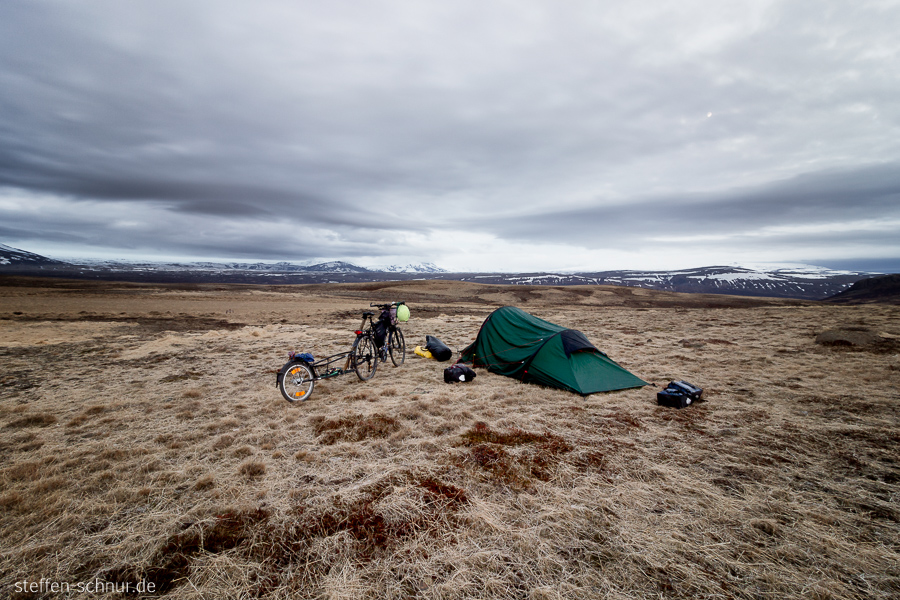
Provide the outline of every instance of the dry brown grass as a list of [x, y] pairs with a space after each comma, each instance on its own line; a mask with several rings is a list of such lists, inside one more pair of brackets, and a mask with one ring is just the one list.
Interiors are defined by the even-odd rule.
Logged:
[[[900, 334], [900, 308], [888, 306], [828, 306], [809, 303], [669, 294], [618, 288], [511, 288], [447, 282], [419, 282], [265, 288], [245, 286], [150, 286], [34, 281], [31, 285], [0, 288], [0, 597], [42, 597], [16, 592], [16, 582], [46, 578], [59, 582], [153, 582], [167, 598], [324, 598], [895, 598], [900, 596], [900, 393], [900, 361], [893, 345]], [[459, 350], [472, 340], [486, 314], [503, 303], [517, 305], [541, 317], [581, 330], [611, 357], [657, 387], [587, 397], [523, 384], [482, 371], [471, 384], [443, 384], [441, 364], [411, 354], [429, 333]], [[414, 317], [404, 328], [410, 351], [405, 366], [381, 365], [374, 379], [364, 384], [351, 375], [319, 382], [307, 402], [288, 404], [277, 393], [274, 374], [292, 349], [323, 356], [349, 348], [360, 312], [370, 301], [408, 299]], [[704, 386], [708, 401], [680, 411], [655, 406], [655, 391], [673, 378]], [[817, 334], [838, 329], [872, 336], [870, 347], [816, 343]]]

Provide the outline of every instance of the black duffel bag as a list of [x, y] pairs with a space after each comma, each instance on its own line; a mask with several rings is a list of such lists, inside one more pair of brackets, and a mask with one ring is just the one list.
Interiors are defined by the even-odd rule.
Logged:
[[471, 381], [475, 378], [476, 374], [474, 370], [462, 364], [454, 364], [444, 370], [444, 383], [467, 382]]

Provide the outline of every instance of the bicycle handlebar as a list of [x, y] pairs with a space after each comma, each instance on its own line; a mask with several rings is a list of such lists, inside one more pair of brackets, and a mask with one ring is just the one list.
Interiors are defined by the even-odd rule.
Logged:
[[394, 302], [378, 304], [379, 303], [370, 303], [370, 307], [375, 307], [385, 309], [389, 309], [394, 306], [397, 306], [405, 304], [405, 301], [394, 301]]

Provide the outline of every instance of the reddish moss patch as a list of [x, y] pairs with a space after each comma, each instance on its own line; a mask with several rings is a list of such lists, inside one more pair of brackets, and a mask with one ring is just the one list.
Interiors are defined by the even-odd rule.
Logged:
[[426, 490], [432, 498], [443, 500], [447, 500], [454, 504], [464, 504], [468, 502], [468, 498], [465, 491], [449, 484], [445, 484], [432, 478], [427, 478], [418, 482], [418, 485]]
[[400, 423], [395, 419], [386, 415], [377, 413], [370, 415], [348, 415], [335, 419], [313, 418], [311, 422], [315, 435], [320, 436], [322, 444], [333, 444], [339, 441], [345, 441], [356, 442], [372, 438], [383, 438], [389, 436], [401, 428]]
[[[470, 447], [469, 455], [465, 461], [476, 464], [482, 468], [491, 472], [495, 478], [516, 489], [529, 488], [535, 479], [545, 481], [549, 480], [562, 454], [570, 452], [574, 447], [561, 437], [548, 432], [540, 433], [529, 432], [519, 428], [511, 428], [504, 432], [492, 430], [488, 425], [478, 421], [471, 429], [462, 435], [464, 445]], [[515, 454], [506, 451], [503, 447], [526, 447]]]
[[[267, 523], [271, 513], [261, 508], [252, 511], [232, 512], [217, 515], [211, 523], [183, 525], [183, 531], [172, 536], [158, 548], [150, 565], [145, 569], [141, 570], [132, 565], [124, 565], [102, 572], [102, 578], [106, 581], [117, 583], [133, 582], [141, 579], [154, 583], [155, 592], [162, 595], [185, 581], [189, 573], [194, 556], [201, 552], [220, 553], [245, 544], [252, 538], [254, 533]], [[93, 573], [84, 573], [89, 577]]]
[[467, 445], [472, 444], [489, 443], [510, 446], [515, 446], [527, 444], [537, 444], [554, 448], [554, 452], [568, 452], [572, 447], [560, 437], [549, 433], [537, 434], [513, 427], [504, 433], [493, 430], [484, 422], [477, 422], [470, 430], [461, 435], [467, 441]]

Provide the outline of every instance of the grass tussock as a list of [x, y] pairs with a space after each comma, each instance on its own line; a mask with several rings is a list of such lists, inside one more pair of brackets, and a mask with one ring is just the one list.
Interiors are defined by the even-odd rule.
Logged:
[[[375, 286], [237, 287], [229, 288], [60, 283], [64, 288], [0, 288], [0, 309], [30, 314], [28, 322], [0, 321], [0, 596], [17, 598], [14, 582], [48, 575], [60, 581], [153, 582], [156, 597], [190, 600], [203, 597], [283, 598], [593, 598], [890, 599], [900, 596], [900, 462], [900, 398], [895, 384], [900, 363], [886, 348], [900, 337], [900, 309], [889, 306], [834, 306], [761, 299], [685, 296], [622, 288], [503, 287], [449, 282], [383, 282]], [[485, 373], [471, 383], [443, 384], [441, 363], [409, 354], [403, 367], [381, 364], [374, 380], [360, 383], [353, 374], [321, 381], [306, 403], [287, 404], [274, 387], [274, 375], [291, 350], [306, 349], [321, 357], [349, 349], [361, 310], [382, 296], [407, 299], [414, 318], [402, 326], [410, 349], [432, 334], [456, 348], [469, 343], [492, 308], [509, 303], [583, 332], [612, 358], [654, 386], [583, 398]], [[703, 386], [705, 401], [679, 411], [655, 405], [655, 391], [678, 378]], [[870, 346], [827, 343], [821, 331], [869, 334]], [[66, 286], [92, 285], [92, 292], [72, 294]], [[53, 360], [63, 353], [78, 361]]]
[[319, 437], [322, 444], [329, 445], [334, 444], [340, 441], [355, 442], [373, 438], [385, 438], [399, 430], [401, 426], [397, 419], [383, 414], [376, 413], [371, 415], [347, 415], [334, 419], [329, 419], [321, 417], [315, 417], [310, 420], [315, 435]]
[[55, 415], [46, 413], [39, 413], [37, 414], [29, 414], [9, 422], [5, 427], [10, 428], [45, 427], [55, 424], [57, 422], [57, 418]]
[[255, 460], [245, 460], [239, 467], [238, 472], [243, 475], [251, 479], [260, 477], [266, 473], [267, 469], [266, 463]]

